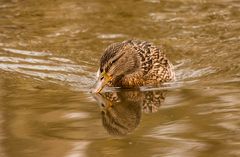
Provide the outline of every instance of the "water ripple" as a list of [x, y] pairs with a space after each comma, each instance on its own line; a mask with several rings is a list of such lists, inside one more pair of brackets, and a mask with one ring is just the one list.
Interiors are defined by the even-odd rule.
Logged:
[[[94, 73], [90, 72], [89, 67], [84, 65], [79, 65], [68, 59], [55, 56], [51, 55], [53, 53], [22, 50], [13, 49], [7, 48], [3, 48], [3, 52], [0, 57], [0, 69], [6, 71], [11, 72], [15, 72], [21, 74], [25, 76], [48, 80], [50, 82], [61, 84], [66, 84], [74, 88], [74, 90], [88, 90], [92, 85], [94, 81]], [[23, 57], [16, 57], [8, 56], [9, 53], [24, 55]]]
[[13, 53], [18, 54], [32, 56], [51, 56], [52, 54], [51, 53], [43, 52], [32, 51], [20, 50], [8, 48], [3, 48], [3, 50]]

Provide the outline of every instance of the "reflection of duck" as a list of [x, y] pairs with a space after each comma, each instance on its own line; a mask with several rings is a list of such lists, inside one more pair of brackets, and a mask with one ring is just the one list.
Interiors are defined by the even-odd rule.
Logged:
[[121, 43], [116, 43], [109, 46], [105, 51], [103, 55], [100, 60], [100, 67], [98, 71], [98, 80], [95, 89], [93, 89], [93, 92], [100, 92], [105, 85], [110, 86], [129, 88], [150, 85], [158, 85], [164, 82], [166, 82], [174, 79], [174, 73], [172, 67], [172, 65], [166, 57], [162, 49], [160, 49], [150, 43], [143, 41], [132, 40], [128, 40]]
[[93, 95], [96, 100], [101, 108], [102, 112], [102, 119], [103, 125], [108, 132], [112, 135], [125, 135], [131, 132], [139, 125], [141, 117], [142, 111], [148, 113], [155, 112], [158, 110], [165, 98], [165, 92], [163, 91], [149, 91], [145, 92], [137, 91], [123, 91], [119, 92], [111, 92], [107, 93], [95, 94]]

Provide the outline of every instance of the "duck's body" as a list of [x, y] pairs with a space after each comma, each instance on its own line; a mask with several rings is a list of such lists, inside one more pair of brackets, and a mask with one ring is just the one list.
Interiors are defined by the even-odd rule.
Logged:
[[103, 55], [100, 60], [99, 77], [98, 83], [100, 81], [101, 86], [96, 85], [96, 92], [100, 92], [104, 85], [113, 86], [126, 88], [130, 88], [143, 86], [150, 85], [160, 85], [161, 83], [170, 81], [175, 78], [172, 65], [166, 57], [162, 49], [158, 48], [150, 43], [145, 41], [132, 40], [128, 40], [121, 43], [115, 43], [109, 46], [105, 51]]

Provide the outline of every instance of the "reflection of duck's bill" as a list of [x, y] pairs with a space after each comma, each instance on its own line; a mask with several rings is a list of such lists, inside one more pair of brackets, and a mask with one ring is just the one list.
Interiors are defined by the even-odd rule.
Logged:
[[97, 102], [100, 107], [106, 106], [104, 104], [106, 103], [103, 96], [99, 93], [92, 93], [92, 95]]
[[101, 99], [101, 97], [102, 97], [100, 93], [92, 93], [92, 97], [93, 96], [96, 101], [97, 99], [97, 101]]

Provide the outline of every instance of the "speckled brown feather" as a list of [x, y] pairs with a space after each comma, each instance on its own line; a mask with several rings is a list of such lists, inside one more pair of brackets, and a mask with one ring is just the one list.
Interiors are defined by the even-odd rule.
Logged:
[[[150, 43], [145, 41], [133, 40], [129, 40], [121, 43], [116, 43], [111, 45], [106, 49], [105, 53], [102, 57], [100, 62], [100, 69], [104, 69], [108, 70], [113, 63], [108, 61], [117, 54], [121, 52], [122, 55], [126, 54], [134, 58], [132, 58], [136, 64], [135, 70], [130, 73], [129, 72], [124, 75], [119, 76], [114, 80], [107, 85], [111, 86], [130, 87], [135, 87], [149, 85], [158, 85], [164, 82], [167, 82], [173, 80], [175, 76], [172, 67], [172, 65], [166, 57], [164, 53], [162, 48], [159, 48]], [[122, 65], [122, 68], [126, 68], [123, 66], [130, 66], [126, 62], [125, 65]], [[115, 64], [118, 64], [117, 58]], [[122, 56], [118, 57], [119, 58]]]

